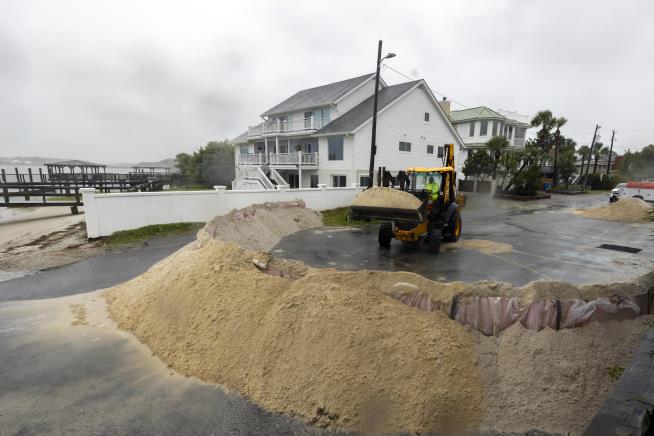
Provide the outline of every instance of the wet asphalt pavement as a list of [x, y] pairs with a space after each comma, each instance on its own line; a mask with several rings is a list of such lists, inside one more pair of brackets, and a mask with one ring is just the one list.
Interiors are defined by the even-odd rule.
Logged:
[[[393, 240], [391, 250], [379, 250], [377, 243], [377, 225], [368, 225], [358, 228], [309, 229], [286, 237], [272, 250], [276, 256], [300, 260], [317, 267], [331, 267], [344, 270], [412, 271], [434, 280], [459, 281], [498, 280], [520, 285], [541, 279], [569, 281], [576, 284], [626, 280], [651, 271], [654, 267], [654, 227], [650, 224], [624, 224], [585, 218], [571, 213], [572, 208], [600, 206], [609, 203], [606, 193], [576, 196], [553, 195], [551, 199], [527, 202], [515, 202], [492, 200], [486, 195], [468, 195], [468, 203], [462, 212], [463, 227], [461, 239], [484, 239], [509, 244], [514, 248], [510, 253], [487, 254], [471, 249], [458, 248], [456, 243], [443, 243], [439, 255], [430, 255], [425, 250]], [[602, 244], [622, 245], [642, 249], [636, 254], [597, 248]]]
[[136, 247], [125, 248], [116, 250], [71, 264], [42, 271], [35, 274], [6, 281], [0, 283], [0, 301], [25, 300], [57, 297], [82, 293], [110, 287], [128, 280], [142, 274], [151, 266], [185, 245], [195, 240], [196, 232], [191, 232], [186, 234], [169, 237], [152, 239]]

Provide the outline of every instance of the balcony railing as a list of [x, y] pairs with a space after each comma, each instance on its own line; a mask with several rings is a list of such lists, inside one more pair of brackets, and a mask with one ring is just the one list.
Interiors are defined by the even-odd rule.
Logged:
[[264, 165], [279, 166], [290, 165], [317, 166], [319, 161], [317, 153], [309, 153], [298, 152], [294, 153], [271, 153], [267, 155], [265, 154], [240, 154], [236, 156], [236, 164], [246, 166], [260, 166]]
[[516, 147], [524, 147], [525, 141], [525, 139], [524, 138], [520, 138], [514, 137], [513, 141], [513, 145]]
[[298, 120], [282, 120], [266, 121], [254, 126], [250, 126], [248, 130], [248, 137], [260, 136], [265, 134], [284, 133], [298, 132], [310, 130], [318, 130], [328, 123], [329, 121], [324, 118], [310, 117]]

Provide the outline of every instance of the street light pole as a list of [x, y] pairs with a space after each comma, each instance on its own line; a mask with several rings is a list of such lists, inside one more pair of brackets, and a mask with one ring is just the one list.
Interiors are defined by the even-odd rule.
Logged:
[[379, 40], [378, 45], [378, 50], [376, 67], [375, 86], [373, 109], [372, 128], [371, 140], [370, 161], [369, 173], [368, 188], [372, 188], [373, 184], [375, 157], [377, 148], [376, 145], [376, 131], [377, 117], [378, 101], [379, 83], [381, 62], [385, 59], [395, 57], [395, 53], [389, 53], [383, 58], [381, 57], [382, 49], [382, 40]]

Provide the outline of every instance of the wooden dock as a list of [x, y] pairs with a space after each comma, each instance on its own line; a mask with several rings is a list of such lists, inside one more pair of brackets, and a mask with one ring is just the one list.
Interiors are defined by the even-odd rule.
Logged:
[[54, 206], [70, 206], [72, 214], [77, 214], [79, 206], [83, 205], [80, 188], [92, 188], [101, 193], [122, 192], [140, 192], [159, 191], [183, 184], [183, 176], [170, 172], [157, 172], [135, 171], [127, 173], [86, 172], [78, 173], [70, 173], [49, 171], [45, 174], [40, 167], [39, 172], [35, 174], [30, 167], [27, 173], [20, 173], [17, 167], [13, 173], [2, 169], [0, 173], [0, 190], [1, 198], [0, 207], [31, 207]]

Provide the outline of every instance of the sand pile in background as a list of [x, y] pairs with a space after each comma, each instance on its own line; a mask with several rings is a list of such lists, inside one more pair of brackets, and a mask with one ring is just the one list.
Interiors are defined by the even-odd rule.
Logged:
[[575, 214], [591, 218], [600, 219], [619, 222], [630, 223], [646, 222], [648, 219], [648, 212], [652, 210], [653, 206], [643, 200], [636, 198], [622, 198], [617, 201], [604, 206], [588, 209], [578, 209], [574, 211]]
[[208, 222], [206, 226], [199, 234], [224, 241], [232, 241], [247, 249], [258, 250], [269, 249], [276, 245], [282, 237], [307, 228], [319, 227], [322, 223], [320, 214], [305, 207], [305, 203], [301, 200], [284, 202], [257, 204], [241, 209], [237, 209], [223, 216], [219, 216]]
[[382, 187], [375, 187], [365, 190], [356, 196], [352, 203], [352, 206], [381, 207], [388, 208], [411, 209], [417, 209], [422, 205], [422, 201], [413, 195], [403, 191], [392, 188]]
[[475, 334], [441, 313], [420, 312], [380, 293], [369, 278], [377, 273], [352, 273], [329, 270], [307, 269], [304, 276], [295, 281], [262, 273], [251, 263], [258, 253], [248, 252], [235, 244], [208, 240], [178, 252], [153, 267], [143, 275], [108, 292], [110, 312], [121, 328], [129, 329], [167, 363], [180, 372], [235, 389], [270, 410], [291, 414], [320, 425], [362, 429], [378, 423], [381, 431], [447, 431], [477, 426], [483, 409], [481, 383], [476, 367]]

